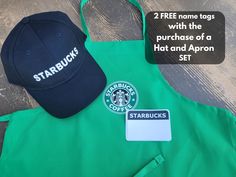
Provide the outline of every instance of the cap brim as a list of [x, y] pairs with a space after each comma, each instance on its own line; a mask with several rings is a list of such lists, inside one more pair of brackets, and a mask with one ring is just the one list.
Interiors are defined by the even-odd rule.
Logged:
[[85, 58], [78, 72], [74, 76], [64, 83], [52, 88], [43, 90], [38, 90], [26, 89], [32, 96], [47, 112], [56, 117], [60, 118], [64, 118], [69, 117], [79, 112], [86, 107], [95, 100], [97, 96], [101, 93], [104, 88], [106, 84], [106, 78], [103, 72], [91, 56], [88, 54], [89, 57]]

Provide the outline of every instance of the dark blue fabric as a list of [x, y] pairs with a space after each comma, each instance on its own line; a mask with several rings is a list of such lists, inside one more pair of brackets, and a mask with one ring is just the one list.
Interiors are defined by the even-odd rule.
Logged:
[[68, 16], [64, 13], [56, 11], [57, 12], [47, 12], [33, 15], [22, 19], [14, 28], [10, 33], [3, 45], [1, 53], [1, 57], [8, 80], [11, 83], [25, 87], [28, 91], [38, 102], [38, 103], [54, 116], [62, 118], [70, 116], [80, 111], [93, 101], [104, 88], [106, 83], [106, 79], [104, 74], [100, 68], [86, 49], [84, 45], [86, 37], [82, 31], [72, 23]]
[[97, 70], [97, 66], [94, 60], [88, 56], [82, 65], [81, 68], [76, 75], [65, 83], [53, 88], [45, 90], [33, 90], [27, 89], [27, 90], [48, 112], [57, 117], [68, 117], [73, 115], [85, 108], [98, 96], [105, 86], [106, 82], [102, 70]]

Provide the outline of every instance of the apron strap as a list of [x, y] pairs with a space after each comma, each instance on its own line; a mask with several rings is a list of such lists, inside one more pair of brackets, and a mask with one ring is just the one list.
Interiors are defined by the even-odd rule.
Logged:
[[10, 121], [11, 117], [11, 114], [7, 114], [7, 115], [0, 116], [0, 122]]
[[88, 36], [86, 37], [90, 39], [89, 31], [88, 30], [85, 19], [83, 12], [83, 8], [85, 5], [89, 0], [81, 0], [80, 5], [80, 13], [81, 23], [84, 33]]
[[[82, 27], [84, 32], [87, 36], [88, 39], [91, 39], [90, 36], [88, 28], [86, 24], [86, 22], [83, 12], [83, 8], [85, 5], [89, 0], [81, 0], [80, 7], [80, 14]], [[141, 6], [138, 2], [137, 0], [129, 0], [130, 4], [131, 3], [138, 8], [139, 11], [141, 12], [143, 25], [142, 33], [143, 35], [143, 39], [145, 39], [146, 27], [145, 13], [144, 12]]]
[[142, 31], [143, 39], [145, 38], [146, 30], [146, 20], [144, 11], [142, 7], [138, 2], [137, 0], [129, 0], [129, 2], [133, 4], [133, 5], [137, 7], [140, 12], [142, 16], [142, 25], [143, 23], [142, 27]]
[[144, 167], [136, 174], [135, 173], [134, 177], [145, 177], [156, 169], [160, 168], [160, 165], [165, 161], [163, 156], [161, 155], [156, 156], [151, 162], [150, 162]]

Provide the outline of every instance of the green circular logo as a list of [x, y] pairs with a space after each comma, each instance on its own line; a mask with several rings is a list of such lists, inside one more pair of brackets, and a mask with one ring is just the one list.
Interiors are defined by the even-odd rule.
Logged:
[[126, 113], [127, 110], [133, 109], [136, 105], [138, 101], [138, 93], [135, 87], [131, 84], [127, 82], [123, 81], [118, 81], [109, 85], [106, 89], [104, 93], [104, 103], [109, 110], [113, 112], [118, 114], [122, 114]]

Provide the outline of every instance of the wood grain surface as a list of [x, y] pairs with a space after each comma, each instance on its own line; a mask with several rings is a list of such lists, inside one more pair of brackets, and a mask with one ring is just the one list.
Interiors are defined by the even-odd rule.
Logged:
[[[180, 93], [193, 100], [209, 105], [226, 108], [236, 114], [236, 62], [235, 58], [236, 52], [236, 42], [235, 38], [236, 26], [236, 0], [178, 0], [173, 1], [161, 0], [138, 0], [143, 7], [146, 14], [151, 11], [166, 10], [177, 10], [221, 11], [225, 15], [226, 23], [226, 57], [224, 62], [219, 65], [159, 65], [163, 74], [170, 84]], [[91, 36], [93, 40], [117, 40], [142, 39], [141, 33], [142, 23], [140, 15], [137, 9], [125, 0], [91, 0], [84, 8], [84, 12]], [[18, 21], [24, 17], [35, 13], [49, 11], [62, 11], [68, 14], [72, 21], [81, 28], [79, 6], [79, 0], [24, 0], [0, 0], [0, 48], [8, 34]], [[23, 88], [13, 85], [8, 83], [0, 62], [0, 116], [18, 110], [29, 109], [38, 105], [28, 94]], [[6, 127], [7, 123], [0, 123], [0, 145], [3, 140], [4, 131]]]

